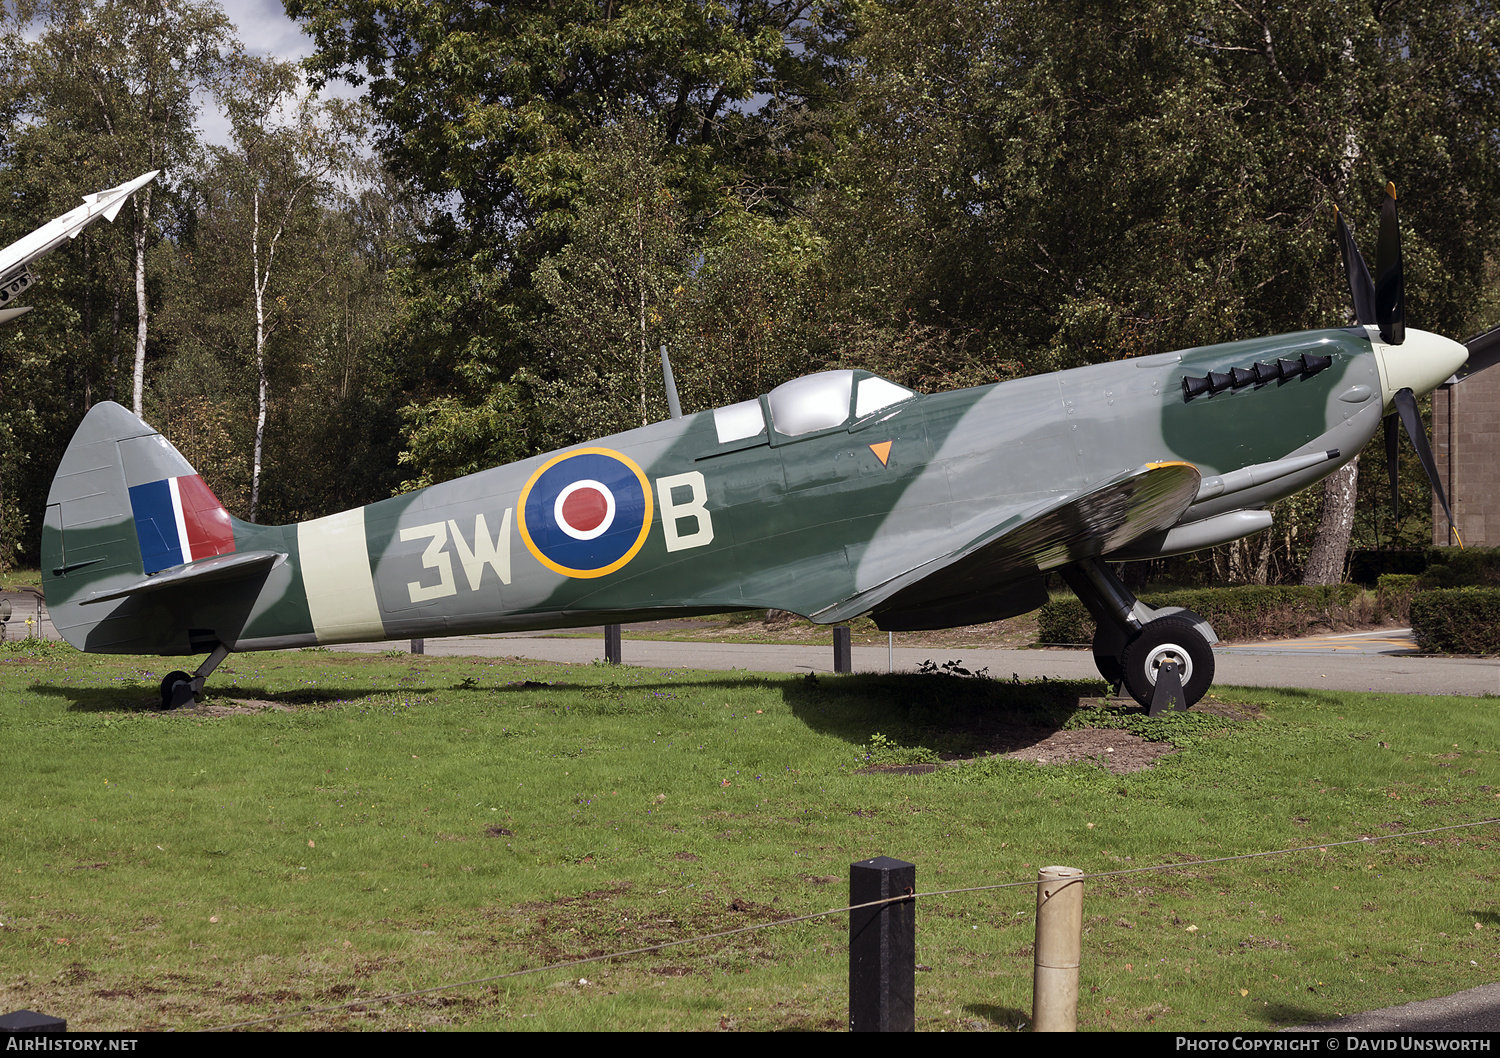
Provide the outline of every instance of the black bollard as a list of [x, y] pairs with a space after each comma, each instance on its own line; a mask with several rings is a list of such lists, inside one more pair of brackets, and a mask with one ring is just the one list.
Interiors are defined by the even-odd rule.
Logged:
[[[63, 1019], [23, 1009], [0, 1016], [0, 1033], [11, 1034], [26, 1034], [49, 1033], [64, 1034], [67, 1030], [67, 1021]], [[22, 1047], [23, 1051], [31, 1048]]]
[[852, 646], [850, 627], [841, 625], [834, 628], [834, 673], [852, 673]]
[[[909, 899], [867, 907], [856, 907], [850, 913], [849, 969], [850, 979], [850, 1031], [915, 1031], [915, 901]], [[915, 892], [915, 865], [892, 858], [883, 856], [850, 864], [850, 906]]]
[[610, 624], [605, 626], [605, 659], [607, 664], [618, 665], [622, 663], [621, 625], [617, 624]]

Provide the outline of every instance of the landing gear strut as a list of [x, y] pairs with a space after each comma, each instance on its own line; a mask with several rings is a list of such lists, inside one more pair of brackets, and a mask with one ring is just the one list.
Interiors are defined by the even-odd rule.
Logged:
[[201, 697], [207, 677], [226, 659], [230, 652], [228, 647], [220, 643], [192, 675], [179, 670], [168, 673], [160, 683], [161, 707], [164, 711], [194, 705]]
[[1117, 690], [1122, 687], [1140, 704], [1152, 710], [1153, 695], [1162, 666], [1172, 662], [1183, 691], [1182, 709], [1198, 702], [1212, 684], [1215, 666], [1211, 643], [1218, 641], [1207, 621], [1193, 612], [1177, 608], [1154, 609], [1140, 602], [1099, 557], [1064, 566], [1059, 572], [1096, 619], [1097, 630], [1092, 644], [1095, 663], [1102, 676]]

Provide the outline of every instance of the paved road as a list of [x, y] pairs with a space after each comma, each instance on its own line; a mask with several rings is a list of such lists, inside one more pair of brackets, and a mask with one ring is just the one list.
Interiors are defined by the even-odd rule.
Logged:
[[[1216, 682], [1224, 685], [1315, 688], [1457, 695], [1500, 694], [1500, 659], [1417, 657], [1407, 629], [1372, 633], [1216, 647]], [[1020, 650], [908, 647], [896, 646], [888, 654], [887, 647], [853, 647], [853, 667], [859, 672], [915, 671], [923, 661], [958, 661], [971, 670], [986, 669], [997, 677], [1088, 679], [1097, 677], [1090, 651], [1064, 649]], [[833, 661], [830, 647], [682, 642], [632, 639], [627, 629], [621, 648], [625, 664], [657, 668], [737, 669], [771, 672], [831, 672]], [[595, 634], [564, 636], [553, 633], [519, 633], [426, 640], [426, 653], [447, 656], [517, 656], [549, 661], [585, 664], [604, 657], [602, 629]], [[358, 652], [408, 648], [406, 641], [350, 645], [336, 648]]]
[[[1419, 657], [1407, 629], [1402, 629], [1216, 647], [1216, 683], [1225, 685], [1318, 688], [1409, 693], [1473, 695], [1500, 694], [1500, 659]], [[1090, 651], [1066, 649], [1023, 650], [903, 647], [898, 633], [895, 648], [854, 646], [853, 665], [857, 672], [914, 671], [925, 661], [958, 661], [971, 670], [986, 669], [996, 677], [1089, 679], [1097, 677]], [[622, 644], [625, 664], [649, 667], [801, 673], [833, 671], [830, 647], [728, 643], [671, 642], [632, 638], [628, 627]], [[447, 656], [525, 657], [548, 661], [586, 664], [604, 657], [602, 628], [571, 633], [513, 633], [426, 640], [426, 653]], [[7, 640], [32, 634], [51, 639], [59, 638], [38, 595], [31, 592], [3, 592], [0, 597], [11, 604], [12, 614], [3, 627]], [[409, 648], [408, 641], [344, 645], [334, 649], [362, 652]]]

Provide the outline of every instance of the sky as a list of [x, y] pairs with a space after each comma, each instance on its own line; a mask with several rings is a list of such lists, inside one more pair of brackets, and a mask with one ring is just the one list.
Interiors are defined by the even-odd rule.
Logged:
[[[281, 0], [220, 0], [225, 13], [236, 26], [237, 34], [247, 52], [255, 55], [297, 61], [311, 55], [314, 43], [286, 13]], [[229, 143], [229, 125], [226, 117], [219, 111], [211, 97], [200, 100], [199, 124], [208, 143], [223, 146]], [[335, 82], [324, 89], [324, 94], [355, 95], [351, 86]]]

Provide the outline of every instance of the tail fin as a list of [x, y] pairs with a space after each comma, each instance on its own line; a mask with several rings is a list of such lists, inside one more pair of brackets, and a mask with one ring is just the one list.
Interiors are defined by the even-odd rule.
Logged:
[[[116, 652], [190, 653], [212, 648], [188, 642], [190, 636], [153, 619], [150, 606], [127, 598], [157, 583], [145, 579], [203, 559], [236, 553], [235, 522], [183, 456], [163, 436], [121, 406], [106, 401], [91, 408], [68, 447], [50, 489], [43, 528], [42, 557], [44, 589], [54, 623], [69, 642], [82, 649]], [[100, 605], [106, 599], [128, 599], [118, 606]], [[164, 574], [162, 584], [180, 579]]]

